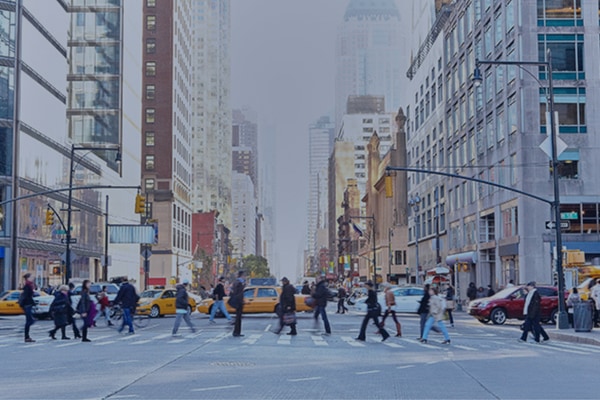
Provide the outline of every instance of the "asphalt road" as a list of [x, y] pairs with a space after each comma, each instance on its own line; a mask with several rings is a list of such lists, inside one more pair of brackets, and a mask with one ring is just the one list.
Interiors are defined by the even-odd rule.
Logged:
[[22, 328], [24, 317], [0, 317], [0, 399], [324, 399], [595, 399], [599, 397], [595, 385], [599, 362], [600, 346], [553, 341], [544, 344], [518, 343], [518, 323], [503, 326], [483, 325], [463, 313], [458, 315], [454, 328], [449, 328], [452, 345], [441, 345], [442, 335], [431, 333], [429, 344], [418, 343], [418, 318], [414, 315], [402, 315], [403, 338], [392, 337], [383, 344], [370, 325], [365, 343], [355, 341], [363, 317], [354, 313], [338, 315], [330, 304], [329, 314], [333, 332], [331, 336], [321, 336], [322, 325], [315, 329], [310, 313], [299, 316], [298, 336], [276, 335], [271, 332], [278, 323], [272, 315], [245, 316], [243, 322], [244, 337], [234, 338], [226, 320], [220, 318], [215, 325], [209, 324], [207, 316], [194, 313], [192, 319], [199, 331], [192, 333], [184, 324], [180, 329], [181, 337], [171, 337], [173, 317], [155, 319], [134, 335], [119, 335], [116, 330], [106, 327], [92, 328], [90, 334], [91, 342], [51, 340], [46, 333], [52, 326], [51, 321], [38, 321], [32, 328], [32, 337], [38, 341], [32, 344], [23, 343]]

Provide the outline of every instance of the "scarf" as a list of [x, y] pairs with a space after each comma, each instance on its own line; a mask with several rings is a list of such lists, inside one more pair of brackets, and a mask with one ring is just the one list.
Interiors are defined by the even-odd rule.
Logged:
[[528, 311], [528, 308], [534, 293], [536, 290], [536, 288], [533, 288], [533, 289], [529, 291], [526, 298], [524, 307], [523, 314], [524, 315], [526, 316]]

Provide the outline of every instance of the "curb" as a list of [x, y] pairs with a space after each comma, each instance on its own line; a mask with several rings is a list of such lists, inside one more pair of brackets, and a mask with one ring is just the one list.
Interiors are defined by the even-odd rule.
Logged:
[[563, 341], [574, 343], [578, 343], [592, 345], [600, 346], [600, 338], [596, 339], [596, 338], [585, 337], [555, 332], [547, 332], [549, 336], [553, 339]]

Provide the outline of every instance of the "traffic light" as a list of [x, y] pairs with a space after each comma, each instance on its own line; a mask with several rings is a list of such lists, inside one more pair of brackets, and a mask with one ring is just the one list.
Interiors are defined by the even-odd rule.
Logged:
[[140, 214], [145, 214], [146, 208], [146, 200], [144, 196], [138, 193], [136, 196], [135, 205], [135, 213]]
[[392, 176], [390, 175], [386, 175], [384, 179], [385, 188], [385, 192], [386, 198], [392, 198], [393, 196], [393, 183]]
[[46, 212], [45, 221], [45, 225], [49, 225], [50, 226], [54, 224], [54, 211], [50, 210], [52, 209], [47, 209]]

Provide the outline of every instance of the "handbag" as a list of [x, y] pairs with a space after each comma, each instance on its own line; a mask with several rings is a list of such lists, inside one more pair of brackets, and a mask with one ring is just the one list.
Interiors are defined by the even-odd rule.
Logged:
[[453, 310], [454, 310], [455, 306], [455, 304], [454, 300], [446, 300], [446, 309]]
[[282, 320], [284, 325], [290, 325], [295, 324], [297, 320], [296, 318], [296, 314], [294, 311], [290, 311], [283, 314]]
[[306, 306], [313, 308], [316, 306], [316, 299], [312, 297], [308, 296], [310, 297], [305, 297], [304, 302]]

